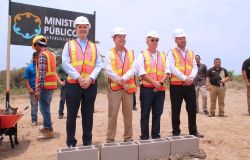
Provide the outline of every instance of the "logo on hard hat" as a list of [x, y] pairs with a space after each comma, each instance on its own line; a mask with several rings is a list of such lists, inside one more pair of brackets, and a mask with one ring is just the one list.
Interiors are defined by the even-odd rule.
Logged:
[[36, 16], [29, 12], [24, 12], [26, 13], [21, 13], [17, 14], [14, 18], [14, 22], [13, 29], [16, 34], [21, 36], [25, 39], [31, 39], [36, 36], [40, 34], [41, 32], [41, 21], [40, 17]]

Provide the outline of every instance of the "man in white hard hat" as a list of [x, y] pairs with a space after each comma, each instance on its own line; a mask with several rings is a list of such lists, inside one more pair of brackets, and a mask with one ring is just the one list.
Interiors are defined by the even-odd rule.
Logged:
[[188, 115], [188, 122], [189, 134], [199, 137], [204, 137], [197, 131], [196, 118], [196, 96], [195, 87], [193, 81], [196, 75], [198, 70], [196, 62], [194, 58], [194, 53], [190, 50], [186, 49], [186, 34], [183, 29], [178, 28], [173, 32], [173, 37], [178, 47], [172, 48], [168, 54], [168, 58], [170, 63], [171, 74], [172, 74], [170, 82], [170, 91], [171, 107], [173, 136], [179, 136], [181, 132], [180, 127], [180, 117], [181, 107], [183, 99], [185, 100], [186, 104], [186, 108]]
[[122, 101], [122, 111], [124, 122], [124, 141], [132, 141], [132, 135], [133, 137], [132, 128], [132, 115], [133, 99], [133, 95], [136, 91], [136, 88], [134, 75], [136, 71], [135, 67], [133, 67], [133, 71], [129, 71], [134, 65], [134, 55], [133, 51], [125, 47], [126, 39], [126, 33], [124, 29], [120, 27], [113, 28], [112, 36], [113, 42], [114, 40], [115, 47], [110, 49], [105, 58], [105, 72], [108, 77], [108, 91], [107, 95], [109, 103], [108, 104], [108, 118], [107, 137], [106, 139], [107, 143], [111, 143], [115, 141], [116, 132], [117, 124], [117, 119], [120, 107]]
[[170, 72], [168, 63], [166, 60], [166, 55], [162, 52], [157, 50], [159, 39], [158, 32], [154, 31], [150, 31], [146, 36], [146, 43], [148, 47], [147, 49], [142, 51], [138, 56], [137, 62], [138, 70], [140, 78], [140, 90], [141, 112], [141, 118], [140, 122], [141, 128], [141, 134], [140, 139], [145, 140], [150, 138], [149, 131], [149, 120], [150, 112], [152, 109], [152, 123], [151, 138], [155, 139], [160, 137], [160, 121], [163, 110], [164, 103], [165, 97], [166, 84], [166, 80], [168, 77]]
[[52, 98], [53, 92], [57, 87], [56, 63], [56, 59], [55, 54], [46, 49], [47, 44], [47, 40], [44, 36], [40, 35], [37, 36], [33, 38], [32, 48], [38, 53], [38, 60], [36, 66], [36, 90], [35, 95], [39, 102], [40, 111], [42, 115], [43, 119], [43, 127], [39, 131], [43, 134], [37, 138], [49, 138], [53, 137], [53, 129], [51, 119], [51, 115], [50, 106]]
[[83, 133], [82, 137], [83, 145], [91, 145], [92, 143], [93, 114], [94, 110], [94, 105], [97, 93], [97, 88], [96, 79], [102, 67], [102, 63], [100, 55], [94, 43], [89, 41], [87, 37], [89, 33], [91, 26], [87, 18], [82, 16], [75, 18], [74, 24], [75, 30], [77, 34], [77, 39], [71, 40], [65, 44], [62, 54], [62, 66], [64, 70], [68, 75], [66, 82], [66, 94], [67, 116], [66, 128], [67, 134], [67, 146], [72, 147], [76, 146], [77, 140], [75, 139], [76, 123], [77, 113], [81, 104], [82, 126]]

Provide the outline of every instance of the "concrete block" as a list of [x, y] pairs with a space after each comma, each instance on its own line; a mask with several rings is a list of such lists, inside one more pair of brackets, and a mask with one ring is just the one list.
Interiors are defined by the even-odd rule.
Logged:
[[199, 138], [192, 135], [188, 135], [184, 136], [179, 136], [167, 137], [170, 139], [171, 143], [171, 155], [173, 155], [181, 153], [185, 153], [199, 150]]
[[138, 160], [138, 144], [137, 144], [134, 142], [122, 142], [118, 143], [110, 143], [102, 144], [100, 147], [100, 159], [98, 160]]
[[139, 160], [149, 159], [154, 158], [158, 158], [164, 156], [169, 156], [170, 154], [170, 140], [167, 138], [158, 138], [160, 139], [143, 140], [141, 140], [137, 141], [137, 142], [139, 146]]
[[82, 146], [78, 147], [66, 148], [58, 149], [57, 152], [57, 160], [98, 160], [98, 149], [93, 145], [89, 146]]

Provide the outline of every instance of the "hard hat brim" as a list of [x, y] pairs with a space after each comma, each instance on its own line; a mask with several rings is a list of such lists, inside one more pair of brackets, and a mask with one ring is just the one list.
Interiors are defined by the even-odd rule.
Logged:
[[174, 36], [174, 38], [186, 37], [186, 34], [181, 34], [177, 36]]
[[89, 25], [89, 30], [91, 28], [91, 24], [85, 23], [77, 23], [76, 25], [75, 23], [73, 27], [76, 28], [77, 25], [84, 24]]
[[114, 34], [110, 37], [112, 38], [117, 35], [125, 35], [126, 36], [128, 34], [124, 33], [117, 33], [115, 34]]
[[[36, 50], [34, 45], [38, 42], [36, 41], [42, 40], [40, 39], [44, 39], [46, 43], [46, 45], [48, 41], [46, 37], [43, 36], [37, 39], [33, 42], [32, 43], [32, 49]], [[40, 35], [39, 34], [39, 36], [40, 36]], [[36, 37], [35, 36], [35, 38], [36, 38]]]

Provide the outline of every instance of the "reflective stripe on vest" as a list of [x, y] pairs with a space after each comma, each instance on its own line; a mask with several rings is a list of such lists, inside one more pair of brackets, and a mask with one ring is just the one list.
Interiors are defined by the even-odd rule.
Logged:
[[[185, 75], [188, 76], [191, 74], [193, 66], [193, 61], [194, 55], [192, 51], [188, 50], [185, 56], [185, 60], [183, 56], [177, 48], [176, 48], [172, 50], [173, 55], [175, 59], [175, 67], [181, 72]], [[173, 74], [172, 75], [170, 82], [171, 85], [183, 85], [184, 83], [184, 81], [183, 81], [177, 77]]]
[[[71, 40], [68, 42], [70, 58], [70, 62], [72, 65], [82, 77], [86, 78], [90, 76], [90, 75], [94, 69], [97, 55], [97, 52], [95, 44], [89, 41], [87, 43], [84, 53], [79, 43], [75, 40]], [[78, 81], [73, 79], [72, 77], [68, 76], [67, 78], [67, 82], [70, 83], [78, 83]], [[95, 83], [94, 81], [91, 83]]]
[[[57, 84], [56, 67], [56, 58], [54, 54], [48, 50], [44, 50], [46, 51], [40, 53], [40, 54], [44, 54], [46, 57], [47, 63], [46, 63], [47, 65], [46, 70], [46, 74], [44, 78], [44, 84], [43, 88], [46, 89], [55, 89], [57, 88]], [[36, 82], [38, 82], [38, 74], [39, 72], [37, 66], [36, 68]]]
[[[150, 54], [148, 50], [146, 50], [142, 52], [144, 59], [144, 63], [145, 71], [148, 77], [157, 81], [161, 81], [165, 73], [166, 59], [165, 53], [157, 51], [157, 64], [155, 61], [152, 57], [151, 52]], [[143, 87], [154, 88], [153, 84], [150, 83], [144, 80], [142, 80]], [[164, 81], [164, 85], [159, 88], [158, 91], [162, 91], [166, 90], [166, 84]]]
[[[125, 55], [126, 53], [124, 63], [121, 58], [116, 51], [115, 48], [112, 48], [110, 51], [110, 57], [112, 68], [112, 69], [118, 76], [122, 77], [131, 67], [134, 60], [134, 53], [130, 50], [126, 50]], [[127, 92], [130, 93], [136, 92], [137, 89], [135, 83], [135, 78], [133, 77], [124, 82], [128, 85], [128, 89]], [[119, 90], [124, 88], [117, 83], [116, 83], [111, 80], [110, 81], [111, 89], [114, 90]]]

